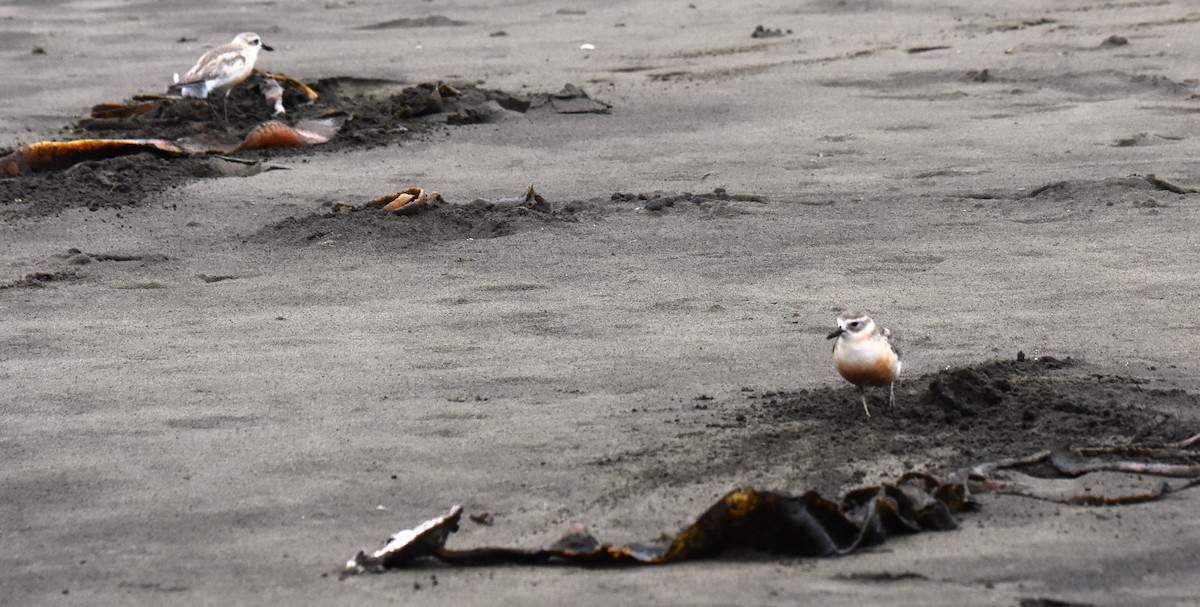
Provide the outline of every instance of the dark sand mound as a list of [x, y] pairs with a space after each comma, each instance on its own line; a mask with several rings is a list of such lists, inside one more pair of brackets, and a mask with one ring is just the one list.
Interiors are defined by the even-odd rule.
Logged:
[[562, 202], [548, 201], [544, 204], [524, 203], [517, 198], [495, 201], [476, 200], [466, 204], [441, 202], [430, 204], [415, 214], [398, 214], [362, 206], [298, 217], [290, 217], [264, 228], [252, 236], [248, 241], [271, 246], [319, 243], [325, 236], [336, 235], [340, 240], [358, 241], [387, 240], [389, 247], [419, 245], [466, 238], [495, 238], [542, 226], [577, 223], [581, 217], [597, 218], [612, 213], [642, 210], [650, 217], [682, 213], [698, 213], [704, 216], [734, 216], [747, 213], [747, 209], [767, 203], [766, 198], [761, 196], [729, 193], [720, 187], [711, 192], [699, 193], [655, 191], [641, 194], [617, 193], [607, 196]]
[[[1020, 456], [1053, 446], [1173, 440], [1189, 433], [1169, 411], [1200, 407], [1200, 397], [1178, 389], [1162, 390], [1147, 387], [1148, 379], [1088, 374], [1077, 361], [1049, 358], [1029, 359], [1021, 358], [953, 368], [901, 382], [896, 387], [897, 407], [888, 409], [886, 388], [867, 391], [873, 417], [865, 417], [857, 391], [847, 384], [797, 392], [745, 392], [749, 405], [722, 407], [699, 400], [696, 408], [713, 409], [716, 418], [708, 425], [713, 434], [704, 440], [672, 440], [659, 451], [625, 455], [620, 460], [656, 459], [670, 453], [669, 465], [653, 466], [641, 477], [649, 482], [686, 484], [707, 477], [738, 474], [748, 468], [808, 461], [815, 455], [829, 467], [809, 474], [801, 485], [831, 493], [862, 480], [868, 472], [855, 467], [855, 461], [868, 465], [890, 455], [909, 468], [922, 468], [941, 475], [966, 466], [1000, 458]], [[898, 476], [904, 469], [885, 471]]]
[[565, 205], [561, 210], [538, 210], [523, 206], [515, 206], [500, 208], [471, 205], [441, 203], [433, 205], [420, 212], [411, 214], [398, 214], [373, 208], [357, 207], [344, 212], [331, 212], [288, 218], [262, 229], [250, 238], [250, 242], [272, 246], [303, 245], [320, 242], [325, 236], [336, 235], [341, 239], [353, 241], [386, 240], [389, 247], [402, 247], [468, 238], [491, 238], [503, 236], [538, 225], [575, 221], [574, 206]]

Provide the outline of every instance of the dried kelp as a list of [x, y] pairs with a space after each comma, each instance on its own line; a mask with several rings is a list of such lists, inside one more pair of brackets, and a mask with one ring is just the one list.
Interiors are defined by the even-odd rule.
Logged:
[[[269, 121], [256, 126], [232, 152], [251, 149], [293, 147], [314, 145], [328, 142], [338, 130], [342, 121], [338, 118], [327, 118], [327, 119], [308, 121], [292, 126], [276, 121]], [[210, 153], [227, 153], [220, 150], [205, 150]]]
[[507, 210], [521, 207], [546, 212], [553, 212], [553, 203], [535, 191], [532, 182], [521, 196], [504, 197], [493, 199], [476, 198], [469, 205], [489, 210]]
[[[438, 207], [447, 202], [437, 191], [428, 191], [418, 187], [410, 187], [399, 191], [375, 198], [364, 203], [361, 208], [380, 208], [398, 215], [413, 214]], [[528, 210], [553, 213], [553, 203], [535, 191], [531, 183], [522, 195], [492, 199], [477, 198], [468, 204], [469, 208], [491, 211], [524, 211]], [[333, 206], [334, 213], [348, 213], [360, 208], [348, 202], [336, 202]]]
[[[260, 72], [267, 78], [276, 82], [285, 84], [301, 92], [311, 102], [315, 101], [319, 98], [319, 94], [306, 84], [300, 81], [282, 74], [278, 74], [266, 72]], [[257, 69], [255, 73], [260, 73]]]
[[[160, 198], [151, 195], [197, 179], [253, 174], [233, 166], [233, 155], [255, 163], [267, 157], [291, 157], [326, 150], [333, 152], [389, 145], [451, 125], [504, 121], [519, 113], [543, 114], [550, 111], [587, 109], [571, 101], [582, 93], [569, 86], [556, 95], [486, 89], [469, 82], [432, 82], [404, 87], [401, 82], [345, 77], [325, 78], [307, 85], [282, 75], [257, 72], [224, 99], [203, 100], [160, 94], [136, 94], [122, 103], [102, 104], [64, 130], [63, 141], [47, 141], [18, 150], [0, 149], [0, 213], [32, 217], [48, 216], [69, 208], [97, 209], [134, 207]], [[508, 233], [517, 224], [494, 216], [456, 226], [456, 217], [443, 216], [443, 234], [454, 232], [469, 238], [488, 238]], [[165, 151], [105, 143], [104, 152], [61, 153], [66, 150], [80, 150], [73, 139], [113, 142], [161, 142], [184, 151], [173, 156]], [[544, 219], [543, 205], [536, 200], [513, 207], [510, 213]], [[454, 205], [449, 214], [485, 217], [466, 205]], [[399, 215], [433, 208], [431, 197], [425, 205], [403, 205]], [[354, 207], [339, 203], [332, 208], [339, 215]], [[377, 226], [362, 224], [363, 233], [381, 233]], [[293, 145], [280, 153], [254, 150]]]
[[[736, 549], [747, 548], [791, 556], [816, 557], [845, 555], [863, 547], [878, 545], [891, 535], [958, 528], [956, 513], [974, 505], [971, 492], [1015, 495], [1074, 505], [1124, 505], [1152, 501], [1200, 484], [1200, 433], [1177, 443], [1046, 450], [1024, 457], [979, 464], [966, 473], [964, 483], [956, 473], [944, 481], [924, 473], [906, 473], [898, 482], [850, 490], [838, 504], [810, 491], [798, 497], [770, 491], [735, 488], [669, 541], [616, 547], [599, 541], [584, 530], [573, 530], [549, 547], [537, 549], [487, 547], [459, 550], [445, 548], [448, 538], [457, 528], [464, 510], [455, 504], [447, 513], [391, 536], [382, 548], [370, 554], [360, 551], [345, 564], [343, 576], [414, 566], [428, 560], [458, 566], [511, 564], [648, 565], [718, 557]], [[1028, 483], [1035, 478], [1015, 472], [1017, 468], [1047, 467], [1060, 478], [1074, 478], [1100, 471], [1190, 479], [1175, 486], [1165, 482], [1147, 491], [1116, 496], [1092, 493], [1058, 497]], [[1109, 455], [1142, 457], [1142, 461], [1104, 458]]]
[[100, 160], [141, 153], [149, 153], [159, 157], [186, 156], [188, 152], [174, 143], [162, 140], [150, 139], [135, 140], [127, 139], [85, 139], [66, 142], [39, 142], [23, 146], [0, 159], [0, 175], [14, 177], [39, 172], [58, 171], [88, 160]]
[[848, 492], [839, 505], [811, 491], [798, 497], [775, 492], [739, 488], [728, 493], [668, 542], [622, 546], [605, 545], [583, 530], [572, 531], [549, 547], [536, 549], [486, 547], [462, 550], [446, 549], [445, 542], [457, 528], [463, 509], [456, 505], [445, 514], [391, 536], [382, 548], [370, 554], [360, 551], [346, 563], [342, 576], [406, 567], [431, 559], [448, 565], [469, 566], [509, 564], [646, 565], [716, 557], [742, 547], [785, 555], [814, 557], [844, 555], [863, 547], [879, 544], [890, 535], [933, 530], [953, 530], [959, 526], [953, 513], [973, 505], [963, 484], [946, 483], [924, 473], [908, 473], [896, 483], [863, 488]]
[[[151, 138], [83, 139], [63, 142], [51, 141], [39, 142], [23, 146], [0, 159], [0, 176], [18, 177], [34, 173], [60, 171], [82, 162], [108, 159], [142, 153], [150, 153], [161, 158], [179, 157], [194, 154], [228, 154], [251, 149], [305, 146], [326, 143], [339, 131], [346, 118], [345, 112], [319, 119], [303, 121], [293, 126], [274, 120], [259, 123], [243, 139], [221, 130], [173, 139], [155, 131]], [[106, 103], [93, 106], [90, 116], [81, 120], [76, 126], [88, 130], [121, 130], [163, 108], [164, 104], [181, 102], [175, 97], [141, 95], [130, 103]], [[257, 72], [270, 87], [265, 91], [267, 104], [278, 114], [282, 112], [283, 91], [279, 83], [285, 84], [301, 92], [310, 102], [317, 98], [317, 93], [299, 81], [283, 75]]]
[[400, 214], [410, 214], [435, 206], [443, 201], [439, 192], [426, 192], [423, 188], [415, 187], [409, 187], [397, 192], [374, 199], [365, 203], [365, 207], [382, 207], [382, 210]]
[[[1148, 444], [1042, 450], [1024, 457], [985, 463], [973, 467], [967, 475], [969, 488], [976, 493], [986, 492], [1018, 496], [1071, 505], [1124, 505], [1160, 500], [1170, 494], [1200, 485], [1200, 433], [1176, 443]], [[1163, 477], [1189, 480], [1174, 484], [1165, 481], [1147, 490], [1119, 495], [1107, 495], [1089, 491], [1075, 494], [1064, 494], [1046, 489], [1046, 481], [1078, 478], [1097, 472]], [[1137, 459], [1117, 459], [1111, 456], [1118, 456]]]
[[396, 121], [440, 114], [445, 124], [468, 124], [493, 121], [502, 110], [522, 112], [542, 106], [561, 113], [607, 113], [612, 106], [592, 99], [582, 89], [569, 83], [556, 93], [520, 96], [463, 85], [460, 89], [443, 82], [424, 83], [387, 96], [371, 97], [338, 94], [338, 79], [323, 80], [316, 85], [330, 89], [325, 107], [311, 107], [303, 113], [310, 118], [288, 124], [263, 117], [284, 115], [285, 102], [294, 106], [313, 106], [321, 96], [315, 89], [289, 76], [256, 70], [250, 79], [254, 86], [239, 87], [232, 101], [233, 115], [226, 115], [223, 126], [208, 102], [158, 94], [141, 94], [124, 103], [106, 103], [94, 105], [90, 114], [74, 124], [77, 131], [112, 133], [114, 137], [82, 139], [68, 142], [48, 141], [29, 144], [0, 159], [0, 176], [24, 176], [34, 173], [60, 171], [81, 162], [106, 159], [145, 152], [165, 157], [193, 154], [230, 154], [252, 149], [305, 146], [326, 143], [350, 124], [345, 140], [373, 145], [409, 131]]
[[13, 177], [42, 172], [60, 171], [86, 161], [102, 160], [141, 153], [149, 153], [162, 158], [178, 157], [193, 154], [227, 154], [250, 149], [304, 146], [325, 143], [336, 133], [342, 121], [338, 116], [325, 119], [308, 121], [293, 127], [277, 121], [268, 121], [255, 128], [243, 139], [219, 136], [190, 138], [177, 141], [169, 141], [154, 139], [133, 140], [127, 139], [87, 139], [64, 142], [39, 142], [24, 146], [0, 159], [0, 175]]
[[92, 119], [123, 119], [146, 114], [158, 108], [159, 102], [154, 99], [130, 104], [120, 103], [106, 103], [94, 105], [91, 112]]

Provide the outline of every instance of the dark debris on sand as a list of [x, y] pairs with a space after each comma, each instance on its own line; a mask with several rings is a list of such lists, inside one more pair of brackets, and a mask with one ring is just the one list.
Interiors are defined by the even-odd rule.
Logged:
[[[238, 155], [255, 160], [386, 146], [424, 137], [453, 126], [491, 122], [501, 119], [505, 112], [608, 113], [610, 105], [590, 98], [583, 90], [570, 84], [553, 93], [513, 94], [465, 83], [426, 83], [402, 87], [399, 83], [351, 78], [327, 78], [310, 85], [319, 96], [314, 103], [295, 88], [284, 86], [285, 114], [275, 117], [260, 88], [261, 75], [234, 90], [228, 98], [205, 99], [161, 98], [150, 112], [124, 118], [84, 118], [64, 130], [64, 139], [160, 139], [172, 141], [188, 138], [231, 139], [238, 142], [257, 125], [274, 119], [290, 124], [331, 116], [346, 117], [339, 133], [330, 142], [314, 147], [280, 148], [243, 152]], [[31, 217], [51, 216], [73, 208], [99, 209], [138, 206], [161, 192], [194, 180], [221, 175], [210, 168], [207, 158], [192, 156], [165, 161], [145, 153], [113, 159], [90, 161], [59, 172], [0, 179], [0, 215]], [[0, 158], [10, 152], [0, 149]]]
[[617, 192], [607, 197], [565, 201], [522, 202], [519, 197], [490, 201], [478, 199], [468, 202], [438, 200], [422, 206], [418, 213], [399, 214], [362, 206], [334, 210], [332, 201], [327, 210], [298, 217], [289, 217], [265, 227], [250, 237], [249, 242], [274, 246], [350, 242], [359, 244], [377, 241], [392, 249], [469, 238], [495, 238], [538, 227], [578, 223], [582, 217], [598, 218], [611, 213], [645, 211], [650, 217], [673, 213], [699, 212], [707, 216], [736, 216], [747, 212], [742, 208], [759, 206], [767, 202], [763, 196], [730, 193], [721, 187], [709, 192], [697, 193], [656, 191], [637, 194]]
[[495, 208], [466, 204], [443, 203], [429, 205], [420, 212], [409, 214], [398, 214], [374, 208], [358, 207], [342, 212], [316, 213], [301, 217], [291, 217], [265, 227], [250, 237], [249, 242], [270, 245], [303, 245], [336, 242], [353, 242], [357, 244], [372, 241], [386, 242], [386, 246], [393, 249], [468, 238], [493, 238], [507, 235], [537, 224], [575, 221], [573, 207], [565, 206], [560, 210], [538, 210], [522, 206]]
[[[950, 369], [900, 382], [896, 387], [896, 408], [886, 407], [886, 388], [867, 393], [874, 416], [865, 417], [856, 389], [844, 384], [793, 392], [748, 392], [746, 404], [714, 409], [713, 415], [728, 417], [708, 425], [710, 436], [694, 443], [680, 440], [662, 447], [673, 454], [661, 468], [651, 464], [644, 476], [659, 485], [681, 484], [741, 471], [768, 462], [778, 465], [821, 458], [820, 453], [836, 454], [836, 460], [824, 462], [817, 470], [800, 470], [794, 484], [831, 493], [862, 480], [869, 462], [895, 457], [908, 467], [943, 474], [980, 462], [1023, 455], [1057, 445], [1112, 444], [1176, 439], [1182, 430], [1180, 421], [1164, 411], [1194, 409], [1200, 405], [1200, 397], [1178, 389], [1164, 390], [1151, 387], [1145, 378], [1088, 374], [1074, 360], [1045, 357], [1019, 360], [1001, 360]], [[928, 453], [943, 454], [936, 459], [915, 461]], [[630, 455], [636, 458], [654, 458], [653, 452]], [[679, 455], [694, 450], [695, 458]]]

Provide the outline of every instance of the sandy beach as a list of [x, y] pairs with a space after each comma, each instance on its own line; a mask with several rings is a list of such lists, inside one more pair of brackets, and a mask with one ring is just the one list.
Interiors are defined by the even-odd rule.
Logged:
[[[429, 566], [338, 580], [345, 559], [457, 504], [490, 524], [465, 521], [448, 545], [542, 547], [575, 523], [613, 544], [648, 541], [677, 531], [734, 486], [829, 495], [917, 470], [945, 476], [966, 466], [1055, 447], [1181, 440], [1200, 432], [1200, 236], [1200, 122], [1200, 11], [1177, 0], [1013, 2], [1000, 9], [960, 1], [552, 2], [138, 2], [9, 2], [0, 8], [0, 158], [26, 144], [136, 133], [80, 127], [94, 105], [160, 94], [207, 49], [252, 30], [276, 50], [259, 55], [258, 67], [311, 84], [322, 96], [309, 107], [292, 91], [284, 122], [335, 115], [345, 124], [328, 144], [170, 159], [141, 155], [85, 163], [63, 171], [0, 178], [0, 562], [0, 605], [471, 604], [1194, 605], [1200, 593], [1200, 491], [1183, 491], [1149, 503], [1115, 507], [1070, 506], [1013, 496], [982, 495], [956, 531], [908, 535], [842, 558], [810, 559], [751, 553], [665, 566], [624, 568]], [[842, 309], [862, 308], [891, 330], [906, 359], [894, 409], [874, 390], [868, 420], [855, 390], [833, 370], [827, 336]], [[439, 193], [444, 203], [418, 214], [392, 214], [364, 204], [412, 186]], [[1157, 486], [1162, 478], [1103, 473], [1067, 481], [1074, 492], [1118, 492]], [[233, 97], [232, 138], [270, 116], [247, 86]], [[437, 91], [444, 104], [420, 116], [394, 106], [399, 95]], [[545, 207], [510, 206], [532, 183]], [[221, 104], [176, 106], [216, 120]]]

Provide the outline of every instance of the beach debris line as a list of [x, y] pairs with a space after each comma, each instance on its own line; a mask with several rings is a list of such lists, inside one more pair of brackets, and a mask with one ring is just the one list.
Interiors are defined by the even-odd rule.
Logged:
[[1122, 185], [1133, 188], [1141, 182], [1148, 184], [1151, 188], [1177, 194], [1192, 194], [1200, 192], [1194, 188], [1183, 187], [1160, 178], [1153, 174], [1141, 174], [1135, 173], [1123, 178], [1115, 178], [1098, 182], [1061, 180], [1045, 184], [1034, 189], [1023, 195], [1024, 198], [1036, 198], [1048, 193], [1072, 192], [1096, 183], [1105, 184]]
[[359, 551], [346, 562], [341, 577], [407, 567], [431, 559], [448, 565], [469, 566], [514, 564], [627, 565], [651, 565], [720, 557], [733, 550], [747, 548], [791, 556], [822, 557], [845, 555], [858, 549], [879, 544], [892, 535], [956, 529], [959, 524], [953, 513], [975, 506], [962, 483], [945, 482], [925, 473], [909, 472], [893, 484], [888, 483], [856, 489], [847, 493], [838, 504], [811, 491], [799, 496], [747, 488], [732, 489], [692, 523], [667, 541], [619, 546], [602, 543], [584, 529], [575, 527], [549, 547], [534, 549], [487, 547], [457, 550], [444, 547], [449, 537], [457, 529], [464, 509], [457, 504], [444, 514], [391, 536], [378, 551]]
[[614, 192], [610, 197], [613, 202], [626, 202], [643, 203], [641, 208], [647, 211], [661, 211], [675, 206], [680, 203], [689, 203], [693, 206], [702, 206], [706, 204], [730, 202], [750, 202], [765, 204], [769, 201], [764, 196], [743, 194], [730, 194], [725, 188], [717, 187], [710, 192], [695, 193], [687, 192], [671, 192], [659, 190], [639, 193], [623, 192]]
[[792, 34], [794, 30], [788, 29], [784, 30], [779, 28], [767, 28], [760, 24], [754, 30], [751, 34], [751, 39], [781, 37]]
[[[1026, 456], [979, 464], [971, 468], [967, 475], [968, 487], [972, 492], [1011, 495], [1070, 505], [1103, 506], [1125, 505], [1161, 500], [1171, 494], [1200, 485], [1200, 433], [1179, 442], [1096, 447], [1045, 449]], [[1075, 483], [1063, 483], [1068, 479], [1079, 479], [1094, 473], [1114, 473], [1120, 475], [1146, 476], [1184, 480], [1174, 482], [1162, 481], [1142, 490], [1113, 495], [1098, 491], [1089, 486], [1082, 491], [1076, 491]]]
[[363, 30], [369, 30], [436, 27], [453, 27], [466, 25], [467, 22], [454, 19], [441, 15], [431, 15], [417, 18], [404, 17], [381, 22], [360, 26], [354, 29]]
[[63, 142], [39, 142], [23, 146], [0, 159], [0, 176], [16, 177], [41, 172], [60, 171], [86, 161], [95, 161], [142, 153], [148, 153], [161, 158], [181, 157], [196, 154], [228, 154], [251, 149], [276, 148], [315, 145], [328, 142], [340, 128], [343, 121], [338, 116], [319, 120], [305, 121], [292, 126], [273, 120], [258, 125], [243, 139], [221, 136], [199, 137], [170, 141], [155, 139], [85, 139]]
[[[896, 482], [851, 489], [836, 504], [811, 491], [799, 496], [744, 487], [730, 491], [675, 536], [659, 542], [618, 546], [602, 543], [581, 527], [575, 526], [550, 547], [532, 549], [493, 547], [450, 549], [445, 544], [457, 529], [464, 509], [457, 504], [444, 514], [390, 536], [381, 548], [369, 554], [361, 549], [344, 564], [342, 577], [414, 566], [429, 561], [458, 566], [521, 564], [591, 565], [651, 565], [720, 557], [736, 549], [752, 549], [789, 556], [812, 557], [842, 556], [861, 548], [880, 544], [893, 535], [958, 529], [957, 513], [978, 506], [972, 495], [986, 493], [1018, 496], [1077, 506], [1119, 506], [1155, 501], [1200, 484], [1200, 433], [1178, 442], [1044, 450], [1025, 457], [983, 463], [941, 479], [923, 472], [907, 472]], [[1096, 471], [1186, 479], [1175, 484], [1164, 482], [1146, 491], [1113, 495], [1088, 487], [1081, 494], [1067, 495], [1045, 489], [1037, 483], [1048, 478], [1080, 478]], [[1019, 468], [1032, 469], [1041, 465], [1041, 478], [1013, 472]]]
[[74, 131], [88, 135], [77, 141], [46, 141], [28, 144], [0, 158], [0, 176], [12, 177], [63, 170], [81, 162], [149, 152], [163, 158], [200, 154], [229, 154], [254, 149], [323, 145], [337, 136], [347, 145], [382, 145], [405, 137], [412, 128], [435, 128], [438, 124], [459, 125], [495, 122], [509, 112], [546, 111], [571, 114], [610, 113], [611, 105], [593, 99], [577, 85], [567, 84], [554, 93], [513, 94], [464, 84], [453, 86], [441, 81], [414, 85], [394, 92], [366, 95], [356, 92], [364, 86], [353, 78], [322, 79], [312, 87], [289, 76], [257, 71], [247, 80], [257, 86], [235, 88], [224, 125], [214, 122], [206, 102], [183, 98], [177, 95], [141, 94], [124, 103], [94, 104], [89, 115], [75, 122]]
[[426, 205], [435, 204], [443, 200], [438, 192], [427, 192], [423, 189], [418, 187], [409, 187], [398, 192], [380, 197], [367, 202], [365, 206], [370, 207], [382, 207], [382, 210], [402, 214], [414, 212], [423, 209]]
[[517, 208], [525, 208], [549, 213], [553, 213], [553, 203], [535, 191], [534, 186], [530, 183], [523, 194], [518, 196], [495, 198], [496, 199], [476, 198], [469, 205], [489, 210], [509, 210]]
[[[269, 120], [255, 125], [243, 139], [226, 131], [203, 132], [172, 139], [168, 137], [128, 138], [89, 138], [70, 141], [42, 141], [22, 146], [0, 159], [0, 176], [15, 177], [44, 172], [62, 171], [82, 162], [102, 160], [147, 152], [159, 158], [172, 158], [200, 154], [229, 154], [244, 150], [314, 145], [329, 142], [349, 117], [343, 112], [331, 112], [325, 116], [288, 125], [277, 120]], [[152, 131], [156, 112], [164, 110], [167, 104], [192, 103], [178, 97], [138, 95], [130, 103], [104, 103], [93, 105], [89, 116], [79, 121], [77, 129], [96, 131], [117, 131], [135, 128], [139, 122], [149, 122]], [[269, 102], [279, 114], [283, 106], [283, 92], [279, 82], [286, 83], [311, 101], [317, 99], [317, 93], [299, 81], [283, 75], [255, 72], [274, 87], [267, 88]]]
[[0, 176], [16, 177], [33, 173], [62, 170], [84, 161], [108, 159], [131, 154], [147, 153], [163, 158], [185, 156], [190, 153], [173, 142], [154, 139], [82, 139], [68, 142], [39, 142], [23, 146], [0, 159]]
[[[426, 190], [419, 187], [408, 187], [397, 192], [378, 197], [366, 202], [360, 208], [349, 202], [340, 201], [333, 204], [333, 213], [347, 213], [362, 209], [374, 208], [400, 215], [413, 214], [438, 207], [447, 202], [439, 192]], [[553, 203], [535, 191], [531, 182], [522, 195], [492, 199], [477, 198], [464, 206], [490, 211], [512, 211], [523, 213], [529, 210], [550, 213], [554, 212]]]

